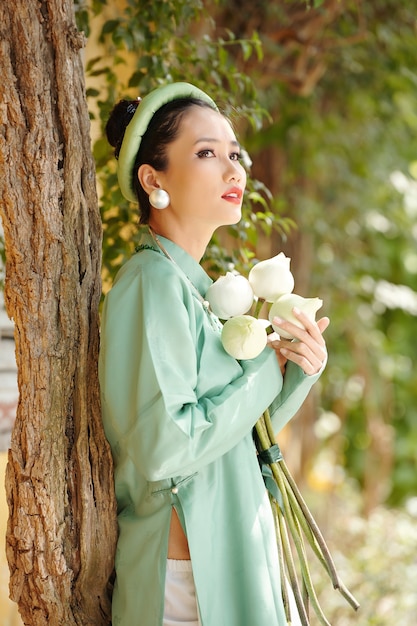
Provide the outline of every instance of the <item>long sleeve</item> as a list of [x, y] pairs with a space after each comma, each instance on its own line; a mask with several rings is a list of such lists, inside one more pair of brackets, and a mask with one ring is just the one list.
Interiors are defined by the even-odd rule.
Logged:
[[288, 362], [286, 366], [286, 370], [284, 378], [284, 383], [281, 391], [271, 404], [269, 408], [272, 422], [275, 432], [278, 433], [296, 413], [301, 407], [312, 387], [316, 383], [325, 367], [326, 361], [323, 365], [321, 369], [317, 374], [310, 376], [306, 375], [301, 368], [292, 362]]

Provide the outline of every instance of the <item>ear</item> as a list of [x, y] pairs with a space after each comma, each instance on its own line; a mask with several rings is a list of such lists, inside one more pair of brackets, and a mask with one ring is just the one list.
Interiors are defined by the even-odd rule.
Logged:
[[160, 185], [158, 181], [157, 172], [153, 167], [147, 164], [142, 164], [138, 170], [138, 178], [141, 185], [148, 195], [155, 189], [160, 188]]

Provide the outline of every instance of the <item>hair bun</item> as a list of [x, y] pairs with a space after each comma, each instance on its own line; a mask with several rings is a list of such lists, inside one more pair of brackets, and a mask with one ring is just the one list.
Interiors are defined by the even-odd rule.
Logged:
[[111, 112], [105, 128], [106, 135], [110, 145], [114, 147], [116, 158], [121, 146], [126, 129], [134, 114], [140, 102], [140, 98], [134, 100], [122, 100], [117, 103]]

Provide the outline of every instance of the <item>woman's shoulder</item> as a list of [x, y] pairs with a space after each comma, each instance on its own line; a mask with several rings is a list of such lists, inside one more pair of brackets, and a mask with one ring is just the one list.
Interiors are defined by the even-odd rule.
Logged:
[[171, 292], [176, 289], [182, 289], [187, 280], [185, 275], [179, 267], [169, 259], [154, 249], [150, 248], [143, 248], [132, 256], [119, 271], [113, 284], [113, 289], [119, 290], [128, 288], [133, 285], [137, 286], [141, 285], [146, 288], [155, 287], [159, 293], [162, 290], [167, 290]]
[[153, 277], [164, 276], [168, 275], [171, 276], [178, 274], [178, 268], [176, 269], [174, 264], [165, 256], [150, 246], [142, 247], [134, 253], [130, 259], [126, 262], [117, 275], [115, 280], [118, 281], [122, 279], [126, 276], [143, 275]]

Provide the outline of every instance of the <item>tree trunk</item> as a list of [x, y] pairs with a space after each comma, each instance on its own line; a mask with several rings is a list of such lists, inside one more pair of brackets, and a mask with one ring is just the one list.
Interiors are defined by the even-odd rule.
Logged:
[[109, 579], [112, 573], [116, 531], [111, 455], [101, 425], [97, 369], [99, 337], [98, 307], [100, 296], [101, 225], [98, 209], [80, 50], [85, 42], [75, 26], [71, 0], [17, 0], [0, 2], [0, 66], [2, 81], [0, 108], [0, 204], [6, 243], [6, 307], [15, 324], [16, 355], [20, 395], [6, 478], [10, 516], [7, 535], [7, 552], [11, 572], [10, 595], [18, 604], [25, 625], [100, 625], [110, 623]]

